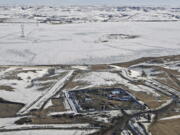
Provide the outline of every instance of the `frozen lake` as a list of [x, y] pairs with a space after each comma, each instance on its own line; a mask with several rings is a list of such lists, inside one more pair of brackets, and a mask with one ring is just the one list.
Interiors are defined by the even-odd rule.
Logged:
[[24, 36], [26, 37], [22, 37], [22, 32], [21, 25], [17, 23], [0, 23], [0, 65], [27, 65], [34, 64], [32, 65], [51, 64], [98, 64], [120, 62], [130, 60], [141, 57], [150, 56], [158, 56], [180, 54], [180, 22], [121, 22], [111, 22], [105, 23], [101, 22], [97, 23], [71, 24], [64, 24], [60, 25], [52, 24], [24, 24]]

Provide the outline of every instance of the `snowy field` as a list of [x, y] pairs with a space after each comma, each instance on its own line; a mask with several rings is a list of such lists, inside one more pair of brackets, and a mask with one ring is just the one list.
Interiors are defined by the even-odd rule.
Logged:
[[26, 135], [43, 135], [41, 134], [46, 135], [51, 135], [49, 134], [54, 135], [81, 135], [93, 133], [93, 131], [89, 130], [31, 130], [29, 131], [21, 131], [5, 132], [0, 134], [3, 135], [13, 135], [11, 134], [18, 135], [23, 135], [21, 134]]
[[24, 24], [24, 36], [26, 37], [21, 37], [21, 29], [20, 24], [6, 23], [0, 23], [0, 65], [13, 64], [18, 64], [22, 65], [33, 64], [88, 64], [107, 63], [120, 62], [146, 56], [158, 56], [180, 54], [180, 23], [178, 22], [108, 22], [106, 23], [100, 22], [96, 23], [72, 24], [53, 25], [51, 24]]
[[45, 6], [0, 6], [0, 21], [5, 22], [20, 22], [24, 21], [33, 22], [39, 21], [40, 22], [48, 22], [73, 23], [94, 22], [109, 22], [130, 21], [176, 21], [180, 20], [180, 8], [164, 7], [148, 7], [122, 6], [124, 7], [116, 6], [115, 7], [109, 6], [92, 6], [88, 5], [78, 6], [69, 6], [64, 6], [57, 7]]

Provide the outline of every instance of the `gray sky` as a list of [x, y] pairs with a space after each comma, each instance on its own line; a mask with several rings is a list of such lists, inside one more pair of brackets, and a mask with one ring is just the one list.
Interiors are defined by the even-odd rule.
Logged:
[[127, 5], [137, 5], [154, 6], [176, 6], [176, 7], [180, 6], [180, 0], [0, 0], [0, 5], [20, 5], [18, 4], [23, 5], [29, 4], [32, 5], [54, 5], [58, 6], [63, 5], [80, 5], [78, 4], [85, 5], [94, 5], [98, 4], [105, 5], [116, 5], [120, 6]]

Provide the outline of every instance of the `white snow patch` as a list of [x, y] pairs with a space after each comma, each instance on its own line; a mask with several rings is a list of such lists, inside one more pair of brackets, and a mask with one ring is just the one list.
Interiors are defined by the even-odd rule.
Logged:
[[46, 109], [50, 107], [51, 106], [53, 106], [53, 104], [51, 100], [49, 100], [44, 107], [44, 109]]
[[84, 75], [86, 76], [81, 76], [80, 78], [76, 78], [74, 81], [86, 82], [89, 83], [94, 86], [102, 86], [100, 85], [110, 86], [114, 84], [121, 83], [119, 82], [123, 83], [123, 79], [117, 74], [116, 73], [104, 72], [91, 72], [86, 74]]
[[27, 130], [25, 131], [20, 131], [4, 132], [0, 134], [3, 135], [13, 135], [11, 134], [16, 135], [83, 135], [81, 134], [85, 135], [96, 132], [96, 130]]
[[86, 66], [72, 66], [72, 68], [77, 69], [83, 70], [87, 70], [89, 68]]
[[159, 120], [167, 120], [176, 119], [180, 119], [180, 115], [176, 115], [174, 116], [166, 117]]

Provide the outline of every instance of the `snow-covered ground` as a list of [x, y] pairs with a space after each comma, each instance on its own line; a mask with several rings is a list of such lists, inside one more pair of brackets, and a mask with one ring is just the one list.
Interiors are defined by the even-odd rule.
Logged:
[[85, 135], [90, 134], [96, 132], [96, 130], [46, 130], [42, 129], [44, 130], [34, 130], [20, 131], [4, 132], [0, 133], [0, 135], [13, 135], [11, 134], [16, 135]]
[[121, 84], [128, 87], [130, 90], [137, 91], [142, 91], [153, 94], [153, 95], [158, 96], [160, 95], [153, 90], [155, 89], [152, 89], [146, 86], [142, 85], [136, 85], [132, 84], [129, 80], [132, 80], [134, 76], [139, 75], [139, 73], [135, 71], [131, 70], [130, 74], [128, 74], [127, 69], [123, 68], [121, 68], [120, 72], [125, 74], [121, 74], [126, 78], [121, 77], [120, 75], [116, 73], [106, 72], [105, 71], [101, 72], [91, 72], [85, 73], [81, 75], [76, 77], [74, 80], [75, 82], [79, 82], [88, 83], [86, 84], [90, 87], [105, 86], [111, 86], [119, 84]]
[[99, 22], [95, 23], [73, 24], [51, 25], [53, 24], [39, 24], [38, 26], [35, 24], [24, 24], [24, 29], [25, 37], [21, 38], [21, 29], [20, 24], [13, 24], [1, 23], [0, 26], [0, 64], [21, 64], [25, 65], [30, 64], [38, 64], [36, 65], [45, 64], [86, 64], [109, 63], [128, 61], [137, 58], [147, 56], [158, 56], [180, 54], [180, 43], [179, 39], [180, 31], [180, 22], [120, 22], [105, 22], [107, 23]]
[[[44, 91], [37, 91], [38, 87], [39, 86], [36, 86], [32, 85], [32, 80], [38, 78], [38, 77], [42, 77], [47, 73], [47, 69], [43, 68], [42, 69], [28, 68], [24, 68], [24, 72], [23, 69], [13, 68], [7, 68], [0, 76], [1, 80], [0, 81], [0, 85], [10, 86], [14, 89], [11, 91], [1, 90], [0, 93], [0, 97], [4, 99], [9, 101], [22, 103], [26, 104], [33, 101], [34, 100], [40, 96]], [[19, 77], [19, 79], [13, 79], [13, 74], [17, 74], [17, 77]], [[36, 72], [36, 73], [29, 71], [31, 70], [35, 70]], [[17, 73], [20, 72], [22, 73]], [[8, 76], [9, 78], [6, 77]]]
[[162, 20], [169, 21], [173, 20], [175, 21], [180, 20], [180, 9], [178, 8], [174, 8], [152, 7], [136, 7], [132, 6], [130, 7], [126, 6], [122, 7], [118, 6], [119, 7], [103, 6], [66, 6], [62, 7], [40, 6], [33, 6], [35, 7], [29, 6], [1, 6], [0, 9], [0, 13], [1, 11], [0, 17], [1, 21], [6, 22], [33, 22], [37, 21], [41, 22], [66, 23], [74, 23], [93, 22], [97, 22], [122, 21], [126, 20], [135, 21], [164, 21]]
[[[48, 69], [52, 69], [51, 68], [43, 67], [10, 67], [1, 71], [0, 72], [0, 87], [5, 86], [9, 88], [7, 90], [2, 88], [1, 87], [0, 94], [0, 98], [2, 98], [5, 100], [15, 102], [22, 103], [26, 105], [25, 107], [29, 106], [33, 103], [37, 102], [37, 101], [41, 102], [37, 105], [41, 104], [54, 94], [56, 92], [60, 89], [60, 85], [63, 85], [64, 81], [68, 78], [61, 78], [64, 76], [61, 74], [66, 73], [70, 76], [67, 71], [59, 69], [58, 70], [57, 69], [55, 74], [51, 75], [48, 73]], [[56, 84], [57, 80], [59, 82]], [[59, 87], [57, 88], [55, 90], [55, 87]], [[70, 74], [72, 73], [71, 71]], [[37, 99], [42, 99], [40, 100]]]
[[74, 71], [72, 70], [71, 72], [70, 70], [68, 74], [67, 72], [67, 75], [63, 78], [62, 78], [56, 82], [56, 84], [45, 93], [44, 93], [34, 101], [34, 100], [21, 109], [18, 113], [19, 114], [25, 114], [29, 112], [33, 109], [38, 109], [42, 107], [45, 102], [53, 96], [59, 91], [60, 91], [62, 87], [63, 87], [67, 80], [68, 81], [72, 75]]
[[176, 115], [174, 116], [166, 117], [159, 120], [169, 120], [176, 119], [180, 119], [180, 115]]
[[92, 87], [95, 86], [111, 86], [115, 84], [121, 83], [125, 83], [124, 84], [128, 82], [122, 78], [117, 74], [116, 73], [104, 72], [90, 72], [88, 73], [87, 73], [77, 77], [74, 81], [77, 82], [85, 82], [92, 86]]

